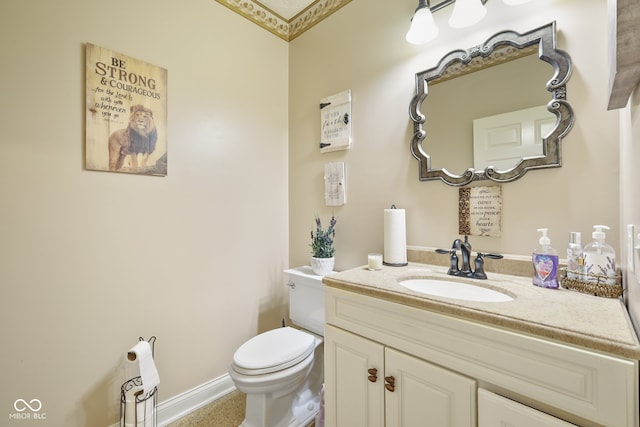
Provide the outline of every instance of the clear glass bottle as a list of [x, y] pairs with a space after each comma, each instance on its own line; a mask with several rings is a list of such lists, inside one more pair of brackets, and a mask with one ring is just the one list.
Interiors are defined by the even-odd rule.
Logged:
[[584, 260], [583, 247], [581, 241], [581, 232], [570, 232], [570, 239], [567, 248], [567, 278], [572, 279], [576, 279], [583, 280]]
[[[603, 230], [609, 230], [609, 227], [605, 225], [595, 225], [592, 235], [594, 240], [584, 247], [584, 280], [594, 283], [600, 282], [612, 285], [616, 285], [616, 276], [615, 251], [612, 246], [605, 242], [606, 235]], [[597, 277], [599, 276], [608, 276], [608, 278]]]

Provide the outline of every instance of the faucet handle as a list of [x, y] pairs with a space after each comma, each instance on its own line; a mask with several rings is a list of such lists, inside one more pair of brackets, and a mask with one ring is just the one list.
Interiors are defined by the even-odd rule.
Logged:
[[461, 273], [460, 272], [458, 264], [458, 257], [454, 248], [449, 250], [445, 249], [436, 249], [435, 252], [442, 254], [446, 254], [450, 255], [450, 267], [446, 274], [450, 275], [457, 276]]
[[472, 274], [472, 277], [478, 279], [487, 279], [487, 276], [484, 270], [484, 261], [483, 256], [485, 256], [485, 254], [478, 252], [474, 263], [475, 265], [475, 270]]
[[474, 263], [475, 265], [475, 270], [472, 276], [473, 278], [482, 279], [487, 279], [487, 276], [484, 270], [484, 257], [494, 259], [502, 259], [503, 255], [499, 254], [489, 253], [482, 253], [478, 252]]

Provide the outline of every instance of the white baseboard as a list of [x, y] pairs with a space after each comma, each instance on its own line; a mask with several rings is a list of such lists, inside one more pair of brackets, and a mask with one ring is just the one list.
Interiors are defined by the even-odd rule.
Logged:
[[[157, 427], [164, 427], [171, 423], [176, 421], [190, 413], [232, 392], [236, 390], [235, 386], [229, 375], [226, 374], [218, 378], [214, 379], [162, 402], [157, 405]], [[118, 423], [110, 427], [119, 427]]]

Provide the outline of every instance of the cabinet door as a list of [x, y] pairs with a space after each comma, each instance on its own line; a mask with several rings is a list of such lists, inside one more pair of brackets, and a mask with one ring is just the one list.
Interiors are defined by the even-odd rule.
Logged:
[[483, 389], [478, 389], [478, 427], [500, 427], [504, 426], [517, 427], [575, 427], [575, 425], [564, 421], [509, 399], [487, 391]]
[[324, 337], [325, 365], [325, 427], [383, 427], [384, 421], [384, 347], [380, 344], [334, 327], [326, 324]]
[[[386, 427], [470, 427], [476, 425], [476, 382], [471, 379], [429, 363], [425, 361], [390, 348], [385, 348], [386, 412]], [[388, 387], [389, 382], [393, 382], [393, 387]]]

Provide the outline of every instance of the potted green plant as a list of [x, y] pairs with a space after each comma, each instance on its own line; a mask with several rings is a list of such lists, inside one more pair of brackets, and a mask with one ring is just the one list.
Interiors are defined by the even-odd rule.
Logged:
[[335, 249], [333, 245], [334, 242], [336, 218], [332, 215], [328, 228], [323, 229], [320, 218], [317, 216], [315, 217], [316, 231], [311, 231], [311, 245], [312, 250], [311, 267], [315, 274], [323, 276], [328, 274], [333, 271], [335, 260]]

